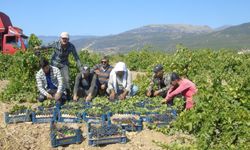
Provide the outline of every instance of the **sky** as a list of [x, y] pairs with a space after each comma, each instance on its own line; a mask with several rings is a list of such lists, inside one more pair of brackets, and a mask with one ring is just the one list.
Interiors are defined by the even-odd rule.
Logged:
[[0, 0], [0, 11], [3, 12], [9, 16], [13, 25], [22, 28], [24, 33], [27, 35], [33, 33], [37, 35], [57, 36], [64, 31], [69, 32], [70, 35], [92, 35], [101, 36], [118, 34], [129, 30], [152, 24], [179, 24], [206, 25], [215, 28], [225, 25], [238, 25], [243, 23], [250, 22], [250, 0]]

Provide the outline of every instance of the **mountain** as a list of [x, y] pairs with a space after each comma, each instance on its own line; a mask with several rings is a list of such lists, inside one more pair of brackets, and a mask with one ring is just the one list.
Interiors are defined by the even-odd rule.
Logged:
[[[176, 45], [180, 43], [189, 48], [194, 49], [204, 48], [219, 49], [225, 48], [234, 49], [239, 49], [250, 48], [250, 23], [245, 23], [240, 25], [232, 26], [224, 26], [214, 29], [213, 29], [208, 26], [198, 26], [181, 24], [161, 25], [149, 25], [127, 31], [116, 35], [102, 36], [81, 36], [71, 37], [71, 42], [75, 45], [78, 50], [87, 49], [92, 50], [96, 52], [117, 53], [125, 53], [133, 49], [135, 50], [140, 49], [146, 46], [151, 46], [157, 49], [165, 51], [170, 51], [175, 49]], [[58, 39], [58, 37], [49, 37], [51, 38]], [[43, 38], [48, 40], [50, 38]]]
[[[43, 44], [48, 44], [58, 40], [59, 38], [59, 36], [47, 36], [41, 35], [37, 37], [42, 40]], [[70, 36], [70, 40], [72, 41], [80, 39], [82, 40], [91, 38], [92, 37], [96, 37], [94, 36], [88, 36], [76, 35], [74, 36]]]
[[126, 52], [132, 49], [139, 49], [143, 47], [149, 45], [161, 49], [166, 50], [174, 48], [176, 44], [173, 41], [183, 38], [185, 36], [191, 36], [204, 34], [213, 32], [213, 29], [207, 26], [199, 26], [187, 25], [178, 24], [174, 25], [150, 25], [135, 29], [128, 31], [115, 35], [100, 37], [85, 40], [79, 39], [71, 42], [76, 43], [83, 43], [80, 45], [75, 46], [84, 49], [92, 49], [95, 51], [102, 52], [106, 51], [113, 52]]
[[250, 41], [249, 43], [250, 35], [250, 23], [245, 23], [243, 24], [229, 27], [223, 30], [216, 31], [206, 34], [196, 36], [186, 37], [182, 38], [180, 42], [184, 44], [186, 46], [192, 48], [207, 48], [220, 49], [224, 48], [233, 49], [239, 49], [250, 48]]

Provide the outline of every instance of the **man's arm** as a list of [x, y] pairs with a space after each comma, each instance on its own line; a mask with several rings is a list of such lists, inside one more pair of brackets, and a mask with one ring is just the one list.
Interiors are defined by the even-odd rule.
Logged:
[[94, 73], [91, 83], [89, 90], [89, 94], [90, 92], [92, 97], [93, 96], [94, 90], [94, 89], [96, 86], [96, 82], [97, 78], [95, 73]]
[[75, 97], [76, 96], [78, 91], [81, 78], [82, 74], [80, 73], [76, 76], [75, 81], [73, 93]]
[[113, 81], [113, 75], [111, 73], [109, 77], [108, 84], [107, 91], [115, 90], [113, 84], [114, 84]]
[[130, 71], [128, 69], [127, 71], [127, 84], [125, 88], [127, 92], [130, 92], [131, 91], [132, 81], [132, 76]]
[[75, 48], [73, 44], [72, 45], [72, 53], [75, 60], [77, 64], [79, 71], [81, 71], [81, 65], [82, 67], [79, 56], [77, 53]]
[[49, 93], [43, 88], [42, 83], [42, 75], [38, 72], [36, 75], [36, 79], [37, 85], [39, 92], [43, 94], [45, 96], [47, 96]]
[[169, 74], [167, 75], [165, 75], [164, 78], [164, 85], [165, 83], [166, 87], [164, 87], [160, 89], [159, 88], [160, 93], [164, 92], [165, 93], [168, 91], [171, 86], [171, 75]]
[[170, 88], [166, 97], [166, 100], [170, 100], [171, 99], [175, 96], [181, 93], [185, 90], [189, 88], [190, 86], [187, 84], [180, 84], [179, 87], [177, 87], [174, 91], [171, 87], [171, 90]]

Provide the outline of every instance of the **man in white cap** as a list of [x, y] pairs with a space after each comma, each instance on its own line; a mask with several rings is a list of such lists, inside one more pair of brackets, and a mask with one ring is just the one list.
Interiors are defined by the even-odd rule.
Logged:
[[51, 65], [56, 67], [60, 69], [64, 81], [64, 85], [66, 89], [67, 94], [67, 98], [68, 100], [71, 99], [70, 92], [70, 88], [69, 79], [70, 81], [69, 74], [69, 62], [68, 57], [69, 59], [69, 54], [72, 53], [75, 60], [77, 64], [79, 71], [81, 70], [81, 63], [79, 57], [77, 53], [74, 45], [70, 42], [69, 41], [70, 37], [68, 33], [66, 32], [62, 32], [60, 35], [60, 39], [52, 44], [48, 46], [43, 46], [36, 49], [46, 49], [50, 48], [54, 49], [54, 51], [51, 58]]

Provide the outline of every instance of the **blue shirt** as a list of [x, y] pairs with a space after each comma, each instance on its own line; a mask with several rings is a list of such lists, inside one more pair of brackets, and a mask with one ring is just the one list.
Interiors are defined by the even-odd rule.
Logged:
[[48, 88], [49, 89], [57, 89], [57, 88], [52, 82], [51, 77], [49, 72], [47, 75], [46, 73], [46, 77]]

